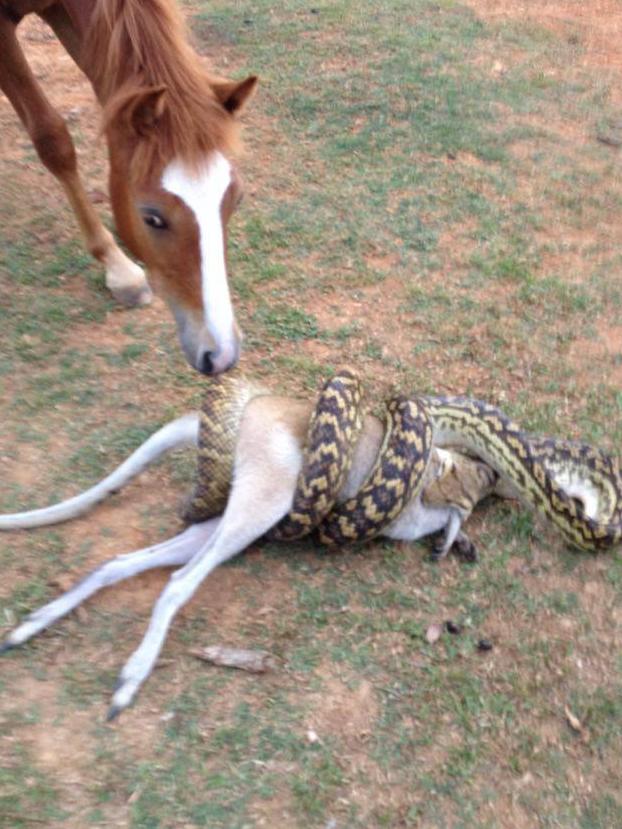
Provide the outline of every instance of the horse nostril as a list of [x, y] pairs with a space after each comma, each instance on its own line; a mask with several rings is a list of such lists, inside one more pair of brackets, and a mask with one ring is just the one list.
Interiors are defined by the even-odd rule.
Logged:
[[200, 358], [199, 370], [204, 374], [209, 375], [213, 373], [214, 369], [212, 358], [212, 352], [206, 350]]
[[239, 350], [236, 346], [235, 352], [231, 354], [229, 349], [221, 349], [217, 347], [210, 350], [201, 351], [197, 356], [197, 361], [194, 365], [196, 366], [197, 370], [205, 375], [216, 375], [225, 372], [234, 366], [237, 362], [239, 354]]

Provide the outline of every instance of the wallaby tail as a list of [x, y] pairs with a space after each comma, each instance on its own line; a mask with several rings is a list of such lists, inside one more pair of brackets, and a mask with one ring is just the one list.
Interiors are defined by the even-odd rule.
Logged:
[[26, 529], [58, 523], [71, 519], [87, 511], [93, 506], [106, 498], [109, 494], [122, 488], [125, 484], [162, 455], [178, 447], [186, 445], [197, 445], [198, 439], [199, 417], [198, 413], [193, 413], [181, 417], [165, 425], [151, 436], [108, 476], [92, 487], [76, 496], [49, 507], [11, 514], [0, 515], [0, 530]]

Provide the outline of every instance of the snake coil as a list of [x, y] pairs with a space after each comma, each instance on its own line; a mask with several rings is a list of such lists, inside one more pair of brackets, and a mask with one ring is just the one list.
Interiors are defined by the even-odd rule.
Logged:
[[[361, 384], [354, 370], [344, 368], [324, 384], [310, 420], [301, 468], [290, 512], [269, 533], [273, 539], [294, 540], [316, 531], [321, 542], [334, 545], [367, 540], [381, 532], [422, 489], [427, 465], [434, 446], [449, 446], [480, 458], [509, 483], [513, 491], [557, 525], [567, 540], [580, 548], [593, 551], [611, 548], [622, 540], [622, 482], [616, 458], [585, 444], [526, 434], [502, 412], [488, 403], [461, 397], [398, 397], [387, 404], [384, 440], [374, 466], [357, 494], [341, 504], [336, 501], [350, 470], [352, 455], [362, 430], [363, 412]], [[237, 434], [244, 407], [259, 391], [238, 375], [227, 374], [210, 383], [201, 412], [197, 484], [183, 518], [191, 522], [203, 521], [224, 511], [231, 481]]]

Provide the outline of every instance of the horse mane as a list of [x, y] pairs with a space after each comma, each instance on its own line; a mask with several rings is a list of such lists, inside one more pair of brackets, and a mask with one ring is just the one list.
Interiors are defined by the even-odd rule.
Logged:
[[165, 91], [158, 112], [157, 124], [136, 141], [131, 166], [132, 179], [142, 180], [157, 166], [162, 166], [175, 156], [195, 166], [213, 150], [232, 151], [237, 147], [237, 127], [232, 116], [220, 103], [212, 86], [214, 80], [203, 67], [199, 57], [189, 44], [184, 23], [173, 0], [96, 0], [83, 48], [83, 65], [103, 106], [103, 131], [122, 118], [129, 102], [142, 92], [164, 87]]

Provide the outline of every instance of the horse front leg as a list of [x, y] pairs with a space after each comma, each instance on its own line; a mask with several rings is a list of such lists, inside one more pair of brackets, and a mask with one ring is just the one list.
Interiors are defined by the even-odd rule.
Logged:
[[147, 305], [152, 301], [153, 293], [147, 281], [144, 270], [127, 256], [116, 243], [111, 233], [105, 228], [87, 196], [77, 169], [62, 176], [58, 176], [80, 225], [89, 253], [105, 266], [105, 284], [117, 301], [128, 307]]
[[3, 14], [0, 8], [0, 88], [7, 96], [27, 131], [43, 164], [61, 183], [78, 221], [89, 252], [106, 267], [106, 285], [120, 302], [127, 306], [140, 305], [150, 302], [152, 294], [143, 270], [129, 259], [117, 245], [111, 233], [105, 228], [90, 201], [78, 172], [77, 161], [74, 145], [64, 120], [48, 101], [27, 62], [16, 37], [15, 24]]

